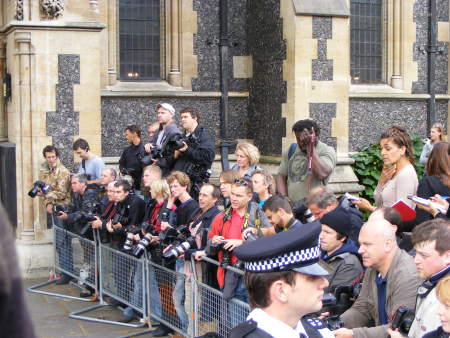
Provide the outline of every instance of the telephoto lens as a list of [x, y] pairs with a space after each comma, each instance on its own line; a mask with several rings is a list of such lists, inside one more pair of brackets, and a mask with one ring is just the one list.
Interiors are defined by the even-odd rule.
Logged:
[[152, 239], [150, 234], [146, 234], [139, 242], [135, 248], [134, 249], [132, 255], [137, 258], [141, 258], [145, 251], [146, 251], [150, 244]]
[[176, 258], [183, 254], [195, 243], [195, 239], [193, 237], [189, 237], [183, 242], [179, 244], [179, 245], [172, 248], [163, 254], [164, 258]]
[[127, 235], [125, 242], [123, 246], [123, 250], [126, 252], [131, 252], [131, 251], [133, 247], [133, 240], [134, 234], [132, 232], [128, 232]]

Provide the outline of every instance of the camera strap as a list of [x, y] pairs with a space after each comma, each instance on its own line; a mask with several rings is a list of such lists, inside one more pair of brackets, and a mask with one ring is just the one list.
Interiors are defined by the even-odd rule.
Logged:
[[85, 162], [84, 158], [81, 163], [82, 163], [82, 167], [85, 174], [86, 174], [86, 169]]

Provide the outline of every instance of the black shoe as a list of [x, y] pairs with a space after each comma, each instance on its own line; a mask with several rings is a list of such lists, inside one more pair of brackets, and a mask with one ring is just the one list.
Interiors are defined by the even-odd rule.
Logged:
[[80, 297], [83, 298], [88, 298], [93, 296], [93, 293], [89, 290], [84, 290], [80, 292]]
[[123, 323], [128, 323], [132, 321], [136, 317], [132, 316], [127, 316], [122, 314], [120, 318], [116, 321]]
[[150, 332], [150, 334], [154, 337], [161, 337], [169, 335], [174, 333], [174, 330], [162, 324], [157, 328], [157, 329]]
[[68, 276], [62, 276], [62, 277], [58, 279], [55, 283], [57, 285], [61, 285], [68, 284], [71, 280], [72, 279]]

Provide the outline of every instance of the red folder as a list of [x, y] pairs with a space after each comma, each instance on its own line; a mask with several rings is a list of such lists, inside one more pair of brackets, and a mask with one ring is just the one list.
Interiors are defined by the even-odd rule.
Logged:
[[398, 201], [392, 205], [392, 208], [396, 209], [400, 214], [402, 218], [403, 221], [408, 221], [412, 220], [416, 218], [416, 211], [413, 209], [402, 200]]

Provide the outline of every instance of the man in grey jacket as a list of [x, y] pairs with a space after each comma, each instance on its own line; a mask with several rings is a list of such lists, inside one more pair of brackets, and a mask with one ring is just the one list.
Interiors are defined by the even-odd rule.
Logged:
[[321, 257], [333, 270], [327, 277], [329, 284], [327, 291], [333, 292], [336, 287], [340, 285], [349, 285], [359, 281], [362, 277], [363, 273], [363, 269], [358, 252], [358, 249], [353, 241], [348, 238], [351, 228], [348, 222], [347, 214], [344, 210], [337, 208], [323, 216], [320, 221], [321, 222], [322, 230], [320, 235]]
[[420, 281], [412, 257], [402, 250], [398, 248], [395, 236], [395, 229], [387, 220], [378, 219], [367, 222], [362, 228], [359, 237], [360, 247], [359, 252], [362, 257], [364, 266], [368, 268], [365, 274], [360, 295], [351, 308], [341, 315], [345, 327], [333, 332], [337, 338], [372, 338], [387, 337], [388, 321], [400, 306], [414, 307], [417, 291]]

